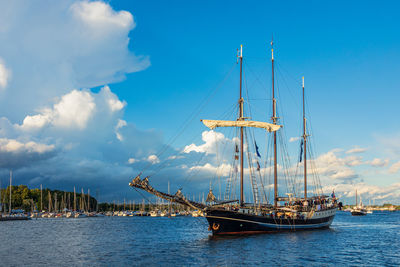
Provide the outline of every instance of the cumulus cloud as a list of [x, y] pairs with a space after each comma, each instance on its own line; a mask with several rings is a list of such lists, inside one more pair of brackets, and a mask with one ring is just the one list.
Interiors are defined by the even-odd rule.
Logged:
[[197, 152], [209, 154], [215, 154], [217, 151], [217, 144], [220, 146], [224, 146], [228, 144], [232, 144], [233, 147], [234, 142], [238, 140], [235, 139], [231, 140], [225, 137], [224, 134], [211, 130], [209, 131], [204, 131], [202, 134], [202, 140], [205, 144], [199, 145], [191, 144], [186, 146], [183, 150], [184, 153]]
[[211, 175], [209, 174], [214, 174], [217, 176], [228, 176], [231, 169], [231, 165], [227, 164], [222, 164], [218, 166], [214, 166], [209, 163], [205, 163], [204, 165], [194, 166], [189, 168], [189, 172], [196, 171], [202, 172], [202, 174]]
[[319, 174], [324, 175], [332, 179], [353, 179], [358, 177], [358, 176], [353, 169], [348, 166], [353, 166], [358, 164], [359, 159], [351, 157], [352, 158], [342, 158], [337, 155], [338, 150], [332, 150], [324, 154], [323, 154], [316, 159], [317, 171]]
[[397, 162], [391, 165], [389, 169], [389, 173], [397, 173], [400, 169], [400, 161]]
[[0, 138], [0, 167], [3, 168], [13, 169], [18, 168], [22, 166], [27, 166], [35, 162], [47, 159], [54, 156], [56, 151], [54, 145], [50, 145], [38, 143], [31, 141], [25, 143], [14, 139]]
[[389, 160], [387, 159], [383, 160], [379, 158], [374, 158], [374, 159], [368, 162], [368, 164], [374, 167], [384, 167], [388, 165], [389, 164]]
[[301, 139], [301, 137], [291, 137], [289, 140], [289, 142], [294, 142]]
[[[64, 129], [75, 129], [82, 130], [86, 128], [89, 122], [96, 112], [103, 114], [113, 114], [122, 110], [125, 105], [124, 102], [120, 101], [116, 95], [111, 92], [108, 86], [106, 86], [101, 89], [99, 93], [95, 94], [87, 90], [74, 90], [62, 96], [59, 101], [54, 104], [52, 108], [48, 107], [42, 109], [39, 114], [25, 116], [22, 124], [16, 126], [25, 131], [33, 131], [41, 129], [47, 126]], [[126, 125], [126, 122], [119, 119], [115, 127], [116, 131]], [[116, 103], [121, 103], [121, 108], [115, 108]], [[116, 133], [118, 139], [123, 138], [117, 133]], [[110, 107], [110, 102], [115, 103]]]
[[82, 2], [77, 2], [71, 5], [71, 9], [76, 16], [83, 21], [88, 25], [98, 30], [112, 30], [115, 26], [124, 29], [130, 29], [134, 27], [133, 15], [126, 11], [121, 11], [117, 12], [112, 9], [109, 5], [103, 2], [97, 1], [93, 2], [85, 1], [80, 1]]
[[5, 65], [2, 59], [0, 57], [0, 89], [4, 89], [6, 88], [8, 83], [11, 76], [11, 72]]
[[137, 162], [137, 160], [133, 158], [129, 158], [128, 161], [129, 164], [133, 164], [133, 163]]
[[346, 154], [362, 153], [366, 152], [368, 150], [365, 148], [355, 147], [351, 149], [347, 151], [346, 150]]
[[126, 126], [127, 126], [127, 122], [124, 120], [119, 119], [117, 124], [115, 128], [115, 133], [118, 140], [123, 141], [123, 139], [124, 139], [122, 135], [118, 130]]
[[150, 155], [149, 157], [148, 155], [147, 161], [148, 161], [153, 164], [156, 164], [160, 162], [160, 159], [155, 155]]
[[372, 205], [375, 200], [377, 204], [382, 204], [386, 202], [396, 203], [396, 201], [400, 196], [400, 183], [395, 183], [388, 186], [369, 185], [369, 184], [364, 183], [360, 183], [350, 184], [343, 184], [327, 185], [322, 189], [326, 192], [331, 192], [335, 190], [336, 195], [343, 201], [347, 203], [355, 203], [355, 191], [357, 190], [358, 195], [362, 198], [365, 204], [369, 204], [370, 201]]
[[[43, 1], [32, 2], [27, 0], [20, 1], [0, 1], [0, 56], [2, 60], [0, 64], [0, 87], [8, 86], [0, 96], [0, 113], [13, 121], [21, 120], [28, 114], [41, 107], [49, 105], [54, 99], [69, 92], [74, 88], [90, 88], [123, 80], [126, 74], [142, 70], [150, 65], [149, 57], [136, 55], [131, 49], [131, 40], [128, 35], [135, 27], [135, 21], [133, 15], [129, 12], [121, 10], [114, 10], [111, 5], [102, 1], [83, 1], [71, 0], [47, 2]], [[110, 100], [110, 108], [121, 110], [124, 104]], [[11, 70], [13, 81], [9, 83]], [[35, 119], [43, 122], [42, 118]]]
[[[149, 57], [134, 54], [130, 33], [136, 28], [135, 18], [130, 12], [114, 9], [111, 4], [104, 1], [67, 0], [50, 2], [21, 0], [22, 1], [0, 1], [0, 90], [0, 113], [4, 116], [0, 118], [0, 176], [12, 168], [19, 183], [35, 186], [41, 183], [49, 187], [65, 189], [74, 185], [93, 186], [106, 189], [108, 194], [116, 194], [121, 191], [129, 192], [129, 188], [125, 187], [127, 178], [133, 173], [133, 159], [146, 158], [156, 152], [162, 144], [161, 134], [153, 130], [143, 131], [123, 119], [126, 102], [120, 99], [107, 85], [125, 79], [126, 74], [146, 69], [150, 64]], [[91, 88], [101, 86], [100, 91]], [[136, 164], [141, 168], [139, 160]]]
[[7, 152], [18, 153], [22, 152], [35, 153], [39, 153], [39, 154], [54, 150], [54, 145], [51, 145], [39, 144], [32, 141], [26, 143], [22, 143], [16, 140], [8, 139], [4, 138], [0, 138], [0, 151], [3, 152]]

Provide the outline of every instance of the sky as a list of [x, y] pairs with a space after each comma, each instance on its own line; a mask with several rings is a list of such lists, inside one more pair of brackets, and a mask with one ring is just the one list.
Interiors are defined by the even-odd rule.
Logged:
[[[182, 187], [185, 193], [197, 196], [209, 190], [210, 177], [214, 177], [218, 162], [226, 163], [228, 155], [218, 153], [217, 141], [232, 145], [234, 140], [228, 131], [209, 132], [198, 120], [206, 118], [218, 119], [230, 112], [238, 97], [238, 66], [236, 62], [236, 49], [243, 45], [245, 82], [251, 99], [255, 97], [254, 116], [267, 122], [270, 118], [271, 63], [270, 58], [270, 43], [273, 35], [278, 108], [288, 141], [288, 147], [294, 166], [298, 155], [298, 137], [301, 132], [301, 76], [305, 77], [307, 110], [317, 169], [325, 194], [334, 191], [345, 203], [354, 203], [356, 188], [365, 202], [400, 204], [400, 125], [398, 117], [400, 93], [398, 75], [400, 68], [400, 19], [397, 13], [400, 4], [396, 1], [287, 1], [283, 3], [275, 1], [59, 1], [0, 1], [0, 179], [2, 187], [8, 183], [9, 171], [13, 170], [14, 183], [72, 191], [74, 187], [98, 193], [101, 201], [141, 200], [143, 196], [128, 186], [130, 179], [141, 171], [151, 176], [151, 183], [166, 191], [169, 181], [173, 192]], [[263, 135], [257, 134], [257, 143], [262, 143]], [[267, 147], [260, 145], [265, 154]]]

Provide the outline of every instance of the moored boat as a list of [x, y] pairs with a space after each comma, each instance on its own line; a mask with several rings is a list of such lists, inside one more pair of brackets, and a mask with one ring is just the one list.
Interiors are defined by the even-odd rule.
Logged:
[[368, 212], [366, 208], [365, 209], [361, 200], [361, 195], [360, 198], [360, 204], [358, 204], [357, 193], [357, 189], [356, 191], [356, 204], [351, 211], [351, 215], [356, 216], [363, 216], [367, 215]]
[[[277, 133], [283, 126], [278, 124], [277, 105], [274, 88], [274, 56], [272, 48], [272, 123], [248, 120], [250, 116], [246, 116], [244, 112], [244, 99], [242, 95], [242, 75], [243, 55], [241, 46], [237, 57], [240, 64], [240, 81], [237, 120], [202, 120], [203, 124], [211, 130], [222, 127], [232, 127], [237, 129], [238, 136], [233, 139], [239, 141], [235, 144], [232, 167], [232, 176], [227, 179], [227, 192], [224, 200], [219, 200], [213, 195], [211, 187], [205, 204], [186, 199], [180, 190], [174, 195], [161, 192], [152, 187], [149, 183], [149, 175], [142, 180], [139, 173], [128, 185], [141, 189], [162, 198], [191, 208], [193, 217], [205, 216], [209, 224], [209, 229], [214, 235], [235, 234], [245, 234], [314, 229], [320, 229], [329, 227], [334, 219], [337, 209], [337, 199], [333, 194], [329, 196], [322, 193], [318, 177], [313, 177], [314, 185], [313, 195], [309, 195], [307, 176], [307, 164], [316, 164], [307, 158], [308, 144], [310, 135], [306, 126], [304, 77], [302, 82], [303, 114], [303, 129], [301, 139], [301, 150], [298, 165], [302, 166], [303, 174], [299, 175], [293, 175], [290, 179], [294, 180], [299, 176], [303, 178], [303, 193], [297, 188], [293, 190], [287, 186], [287, 196], [280, 198], [278, 188], [278, 152], [277, 148], [278, 138]], [[261, 167], [259, 162], [260, 154], [252, 132], [253, 128], [262, 128], [272, 139], [273, 162], [269, 167], [266, 163], [262, 171], [273, 170], [273, 186], [274, 190], [272, 201], [268, 199], [264, 190], [265, 186], [262, 179]], [[254, 203], [246, 203], [244, 196], [244, 173], [249, 176], [249, 186], [252, 191]], [[240, 187], [239, 199], [231, 198], [231, 184], [239, 175]], [[244, 163], [246, 159], [248, 164], [246, 171]], [[289, 181], [295, 187], [296, 182]], [[253, 142], [248, 142], [251, 137]]]

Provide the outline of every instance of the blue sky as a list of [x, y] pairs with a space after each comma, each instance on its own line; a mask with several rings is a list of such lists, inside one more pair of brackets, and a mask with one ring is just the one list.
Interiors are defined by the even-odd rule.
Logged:
[[[275, 46], [277, 85], [280, 94], [279, 103], [285, 117], [285, 130], [288, 138], [297, 136], [300, 130], [299, 118], [301, 77], [305, 75], [307, 96], [320, 175], [327, 191], [334, 189], [347, 201], [353, 202], [355, 187], [364, 194], [363, 199], [400, 203], [400, 124], [398, 118], [400, 42], [398, 10], [400, 4], [395, 1], [380, 2], [376, 1], [287, 1], [283, 3], [270, 1], [118, 1], [99, 2], [67, 0], [55, 2], [40, 1], [34, 4], [27, 1], [0, 1], [0, 152], [2, 185], [7, 178], [9, 169], [13, 169], [17, 183], [26, 183], [33, 187], [42, 184], [49, 187], [70, 190], [74, 186], [100, 190], [104, 200], [141, 198], [138, 194], [126, 186], [129, 177], [136, 174], [146, 163], [156, 170], [164, 159], [150, 158], [174, 135], [191, 113], [221, 82], [236, 62], [236, 48], [244, 44], [245, 72], [250, 89], [255, 89], [254, 97], [259, 97], [270, 89], [270, 41], [273, 34]], [[153, 182], [165, 188], [167, 179], [173, 180], [173, 188], [179, 186], [188, 174], [182, 167], [195, 168], [199, 157], [204, 153], [212, 166], [215, 162], [207, 142], [201, 137], [205, 128], [198, 120], [202, 118], [216, 118], [232, 106], [237, 99], [237, 66], [200, 113], [191, 122], [185, 131], [167, 150], [172, 155], [193, 143], [203, 151], [186, 153]], [[198, 194], [208, 188], [210, 172], [202, 161], [203, 168], [187, 188], [188, 193]], [[289, 142], [290, 152], [298, 151], [298, 142]], [[262, 82], [255, 82], [257, 76]]]

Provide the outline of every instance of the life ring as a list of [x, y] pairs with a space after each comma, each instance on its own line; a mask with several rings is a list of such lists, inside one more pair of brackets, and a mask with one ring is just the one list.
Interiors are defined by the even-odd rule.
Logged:
[[215, 232], [216, 231], [220, 228], [220, 224], [218, 223], [213, 223], [212, 228]]

